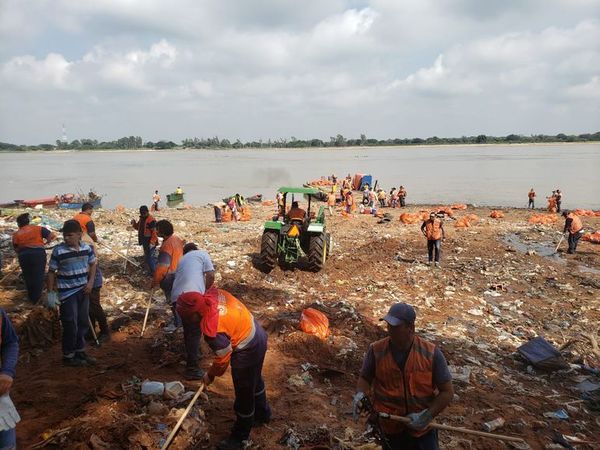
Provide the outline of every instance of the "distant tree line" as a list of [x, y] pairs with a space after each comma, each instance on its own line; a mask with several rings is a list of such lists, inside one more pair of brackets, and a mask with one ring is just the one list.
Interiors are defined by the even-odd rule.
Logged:
[[328, 140], [314, 139], [305, 140], [294, 137], [263, 141], [263, 140], [244, 142], [237, 139], [233, 142], [227, 139], [221, 139], [217, 136], [210, 138], [192, 138], [184, 139], [180, 146], [172, 141], [161, 140], [156, 142], [144, 141], [138, 136], [123, 137], [115, 141], [100, 142], [92, 139], [76, 139], [69, 143], [57, 140], [55, 144], [44, 144], [28, 146], [0, 142], [0, 151], [57, 150], [95, 150], [118, 149], [162, 149], [185, 148], [205, 149], [256, 148], [301, 148], [312, 147], [317, 148], [367, 146], [401, 146], [424, 145], [465, 144], [504, 144], [537, 143], [582, 142], [595, 142], [600, 141], [600, 132], [575, 135], [568, 135], [561, 133], [554, 135], [544, 135], [540, 134], [527, 136], [514, 134], [499, 137], [480, 134], [476, 136], [464, 136], [457, 138], [440, 138], [436, 136], [425, 138], [398, 138], [381, 140], [369, 138], [363, 133], [358, 139], [347, 138], [340, 134], [333, 136]]

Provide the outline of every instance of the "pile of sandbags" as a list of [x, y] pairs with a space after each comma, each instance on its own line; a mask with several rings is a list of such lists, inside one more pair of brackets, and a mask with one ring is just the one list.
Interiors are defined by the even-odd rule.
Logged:
[[598, 244], [600, 244], [600, 233], [598, 230], [597, 232], [585, 234], [582, 238], [582, 240], [593, 243]]
[[496, 210], [492, 210], [490, 213], [490, 217], [495, 219], [504, 218], [504, 214], [502, 211]]
[[535, 224], [553, 224], [557, 222], [558, 220], [558, 216], [554, 214], [535, 214], [528, 219], [528, 223]]
[[600, 217], [600, 211], [596, 211], [580, 209], [577, 209], [573, 211], [573, 213], [579, 216], [596, 217]]

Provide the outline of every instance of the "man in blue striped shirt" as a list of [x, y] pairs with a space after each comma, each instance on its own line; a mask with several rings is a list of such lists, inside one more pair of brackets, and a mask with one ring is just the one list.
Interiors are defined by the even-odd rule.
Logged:
[[95, 363], [95, 359], [85, 354], [85, 336], [89, 328], [89, 295], [92, 290], [96, 271], [96, 258], [92, 249], [88, 244], [81, 242], [82, 232], [80, 224], [75, 220], [67, 220], [64, 224], [62, 230], [64, 242], [54, 248], [49, 262], [48, 283], [48, 295], [49, 299], [57, 295], [63, 332], [62, 340], [63, 358], [63, 363], [68, 366], [81, 366]]

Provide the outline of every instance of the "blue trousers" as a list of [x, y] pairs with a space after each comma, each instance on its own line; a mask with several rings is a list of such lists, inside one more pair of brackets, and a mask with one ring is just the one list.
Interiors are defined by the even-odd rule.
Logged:
[[0, 450], [7, 450], [11, 449], [16, 448], [16, 430], [17, 429], [13, 428], [8, 430], [0, 431]]
[[406, 432], [398, 434], [386, 436], [389, 446], [393, 450], [439, 450], [437, 430], [432, 430], [422, 436], [417, 438]]
[[262, 421], [270, 419], [271, 415], [271, 410], [268, 404], [266, 394], [264, 381], [262, 377], [262, 368], [266, 351], [266, 344], [265, 351], [255, 365], [249, 367], [239, 368], [231, 368], [231, 372], [234, 386], [235, 394], [234, 409], [236, 413], [236, 420], [231, 435], [241, 440], [247, 440], [254, 422], [255, 418]]
[[18, 256], [19, 264], [21, 268], [29, 299], [33, 303], [37, 303], [41, 296], [44, 283], [46, 263], [46, 251], [42, 248], [35, 249], [31, 248], [23, 251]]
[[153, 275], [156, 267], [156, 263], [155, 252], [156, 246], [150, 245], [149, 240], [147, 242], [143, 242], [142, 245], [144, 254], [144, 258], [151, 275]]
[[84, 293], [83, 288], [80, 291], [62, 300], [60, 306], [60, 317], [62, 325], [62, 344], [63, 356], [68, 358], [73, 357], [75, 352], [80, 352], [85, 350], [85, 336], [89, 328], [89, 298]]
[[440, 260], [441, 246], [441, 239], [437, 239], [439, 240], [429, 240], [427, 241], [428, 253], [428, 259], [431, 263], [434, 259], [434, 252], [435, 254], [435, 262], [439, 262]]

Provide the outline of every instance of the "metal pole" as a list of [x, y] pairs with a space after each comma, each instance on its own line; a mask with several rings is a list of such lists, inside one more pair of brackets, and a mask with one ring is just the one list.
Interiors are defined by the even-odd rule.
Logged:
[[155, 287], [151, 289], [150, 293], [146, 310], [140, 337], [143, 337], [143, 335], [145, 331], [146, 326], [152, 301], [152, 298], [155, 291]]
[[[125, 253], [125, 258], [129, 257], [128, 256], [128, 254], [131, 242], [133, 231], [132, 229], [129, 234], [127, 245]], [[127, 263], [128, 262], [127, 259], [125, 259], [123, 264], [123, 268], [122, 271], [124, 272], [126, 271]]]

